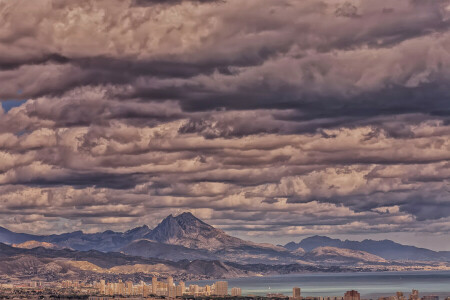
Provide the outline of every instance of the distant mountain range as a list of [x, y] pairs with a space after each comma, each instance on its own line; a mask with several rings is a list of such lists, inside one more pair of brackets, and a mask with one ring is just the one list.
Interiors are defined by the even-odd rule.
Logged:
[[362, 251], [376, 255], [388, 260], [402, 260], [425, 261], [450, 261], [450, 251], [435, 251], [428, 249], [399, 244], [389, 240], [376, 241], [367, 239], [360, 242], [347, 240], [343, 241], [339, 239], [334, 239], [324, 236], [313, 236], [304, 239], [298, 243], [292, 242], [288, 243], [283, 247], [291, 251], [294, 251], [300, 248], [307, 252], [311, 251], [319, 247], [331, 247], [361, 251]]
[[84, 272], [91, 274], [129, 274], [133, 272], [148, 275], [157, 272], [187, 276], [228, 277], [310, 271], [377, 270], [401, 270], [426, 268], [450, 268], [450, 252], [438, 252], [426, 249], [403, 245], [387, 240], [381, 241], [365, 240], [361, 242], [335, 239], [323, 236], [315, 236], [304, 239], [298, 243], [292, 242], [280, 247], [270, 244], [260, 244], [233, 237], [186, 212], [176, 216], [170, 215], [152, 230], [146, 225], [123, 232], [106, 231], [98, 233], [88, 234], [78, 231], [56, 235], [34, 235], [14, 232], [0, 227], [0, 254], [0, 258], [8, 267], [0, 268], [0, 277], [4, 271], [5, 276], [26, 276], [27, 267], [40, 265], [44, 274], [60, 274], [51, 276], [70, 276]]
[[30, 249], [13, 247], [0, 242], [0, 280], [10, 280], [19, 279], [52, 281], [56, 280], [71, 279], [95, 280], [104, 279], [111, 281], [121, 279], [144, 280], [149, 281], [153, 275], [161, 277], [172, 275], [178, 280], [239, 277], [276, 274], [282, 274], [308, 272], [334, 272], [353, 271], [349, 268], [334, 266], [323, 266], [292, 264], [277, 265], [255, 264], [243, 264], [213, 260], [187, 260], [173, 261], [155, 258], [147, 258], [114, 252], [101, 252], [96, 250], [82, 251], [66, 249], [49, 249], [42, 247]]
[[67, 248], [80, 251], [95, 250], [105, 252], [119, 252], [146, 257], [154, 257], [172, 260], [191, 259], [223, 260], [244, 263], [294, 263], [300, 258], [298, 254], [281, 247], [268, 244], [259, 244], [233, 237], [223, 231], [203, 222], [190, 213], [186, 212], [175, 217], [170, 215], [152, 230], [145, 225], [125, 232], [119, 232], [107, 231], [99, 233], [88, 234], [78, 231], [56, 235], [34, 235], [19, 233], [15, 233], [4, 228], [0, 228], [0, 242], [19, 245], [25, 243], [47, 243], [60, 248]]

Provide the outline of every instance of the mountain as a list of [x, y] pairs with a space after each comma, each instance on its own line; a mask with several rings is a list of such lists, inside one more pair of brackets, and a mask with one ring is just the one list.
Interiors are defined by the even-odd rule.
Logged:
[[[155, 241], [165, 245], [176, 245], [184, 248], [179, 248], [185, 255], [186, 259], [196, 259], [200, 258], [219, 259], [229, 261], [244, 263], [291, 263], [296, 261], [299, 257], [283, 248], [269, 244], [260, 244], [233, 237], [218, 229], [202, 221], [189, 212], [185, 212], [175, 217], [171, 215], [167, 217], [154, 229], [149, 234], [145, 236], [145, 239]], [[147, 242], [139, 242], [140, 253], [161, 253], [161, 251], [155, 248], [157, 244]], [[123, 248], [123, 252], [131, 254], [139, 253], [131, 247]], [[192, 251], [186, 251], [189, 249], [194, 249], [198, 251], [192, 257]], [[146, 243], [150, 250], [141, 247]], [[167, 258], [167, 254], [156, 256]], [[168, 250], [167, 246], [163, 247]]]
[[150, 281], [152, 276], [156, 275], [164, 277], [169, 275], [173, 276], [178, 280], [222, 278], [227, 278], [274, 274], [284, 274], [304, 272], [329, 272], [349, 270], [341, 267], [323, 267], [311, 265], [305, 266], [298, 264], [283, 265], [247, 264], [230, 263], [217, 260], [183, 260], [176, 262], [167, 260], [128, 255], [115, 252], [105, 253], [93, 250], [87, 251], [80, 251], [67, 249], [57, 250], [40, 247], [31, 249], [16, 248], [0, 243], [0, 278], [5, 278], [23, 280], [39, 280], [56, 281], [66, 279], [98, 280], [103, 279], [110, 281], [119, 279], [126, 280], [141, 280]]
[[145, 236], [145, 238], [163, 243], [175, 245], [180, 245], [192, 249], [205, 249], [211, 251], [221, 249], [227, 247], [232, 247], [250, 244], [251, 243], [228, 235], [223, 231], [212, 226], [202, 221], [189, 212], [185, 212], [175, 217], [171, 215], [167, 217], [153, 230]]
[[16, 233], [2, 227], [0, 227], [0, 242], [9, 244], [22, 243], [31, 240], [37, 240], [41, 237], [33, 235], [22, 233]]
[[207, 251], [199, 249], [193, 249], [187, 248], [183, 246], [177, 245], [173, 245], [161, 243], [154, 241], [145, 239], [141, 239], [132, 242], [124, 247], [120, 249], [120, 251], [129, 255], [138, 256], [149, 258], [153, 257], [156, 258], [166, 259], [176, 261], [187, 259], [191, 260], [202, 259], [212, 260], [219, 259], [217, 256]]
[[378, 264], [387, 263], [385, 259], [367, 252], [347, 249], [332, 247], [318, 247], [307, 253], [303, 256], [303, 259], [311, 261], [318, 263], [319, 262], [323, 264], [334, 265], [338, 265], [343, 264], [348, 265], [362, 263], [374, 263]]
[[145, 225], [122, 233], [109, 230], [103, 232], [88, 234], [78, 231], [55, 235], [42, 236], [30, 235], [8, 231], [4, 238], [0, 237], [0, 242], [19, 245], [25, 243], [44, 246], [50, 244], [60, 248], [67, 248], [81, 251], [94, 250], [105, 252], [120, 251], [127, 254], [151, 258], [169, 259], [176, 261], [184, 259], [195, 260], [201, 259], [210, 260], [220, 259], [224, 261], [230, 261], [242, 263], [268, 263], [272, 264], [296, 262], [301, 254], [291, 252], [283, 248], [269, 244], [259, 244], [233, 237], [197, 218], [188, 211], [177, 216], [170, 215], [152, 230]]
[[140, 239], [152, 231], [148, 226], [144, 225], [144, 226], [134, 228], [125, 232], [116, 232], [109, 230], [103, 232], [88, 234], [78, 231], [57, 235], [42, 236], [39, 241], [56, 244], [61, 247], [84, 251], [94, 249], [99, 251], [108, 252], [115, 251], [127, 245], [135, 240]]
[[419, 248], [414, 246], [403, 245], [389, 240], [376, 241], [367, 239], [360, 242], [347, 240], [343, 241], [339, 239], [334, 239], [324, 236], [314, 236], [304, 239], [298, 243], [290, 242], [283, 247], [292, 251], [298, 248], [301, 248], [308, 252], [320, 247], [332, 247], [362, 251], [376, 255], [389, 260], [440, 261], [450, 261], [450, 251], [435, 251], [423, 248]]
[[[229, 235], [223, 231], [204, 222], [187, 211], [177, 216], [170, 215], [165, 218], [153, 229], [145, 225], [123, 232], [107, 231], [95, 233], [85, 233], [81, 231], [60, 234], [46, 235], [34, 235], [23, 233], [16, 233], [0, 227], [0, 242], [25, 248], [45, 247], [49, 248], [70, 249], [81, 251], [121, 252], [127, 255], [175, 261], [186, 259], [190, 261], [201, 260], [217, 260], [242, 264], [264, 264], [269, 265], [292, 264], [309, 265], [313, 263], [327, 263], [329, 255], [334, 255], [333, 260], [337, 263], [344, 261], [352, 263], [368, 262], [362, 258], [371, 254], [387, 260], [440, 261], [450, 261], [450, 252], [438, 252], [427, 249], [403, 245], [387, 240], [381, 241], [365, 240], [361, 242], [335, 239], [324, 236], [315, 236], [304, 239], [299, 243], [291, 242], [283, 246], [277, 246], [270, 244], [262, 244], [243, 240]], [[334, 250], [326, 254], [312, 251], [320, 247], [330, 247], [364, 252], [368, 254]]]
[[43, 236], [12, 232], [0, 226], [0, 243], [13, 244], [21, 244], [26, 242], [43, 243], [52, 244], [62, 248], [69, 248], [82, 251], [93, 249], [106, 252], [116, 251], [133, 241], [139, 239], [148, 234], [151, 230], [148, 226], [144, 225], [124, 232], [116, 232], [109, 230], [103, 232], [88, 234], [78, 231], [67, 233]]

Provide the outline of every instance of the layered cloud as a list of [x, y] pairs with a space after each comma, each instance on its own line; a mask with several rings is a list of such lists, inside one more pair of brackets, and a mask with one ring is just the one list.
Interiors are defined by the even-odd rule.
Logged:
[[122, 230], [142, 224], [154, 225], [167, 214], [189, 209], [211, 223], [240, 236], [255, 239], [268, 236], [275, 242], [282, 236], [287, 239], [313, 234], [386, 234], [402, 232], [423, 235], [436, 234], [436, 248], [441, 235], [450, 232], [450, 116], [450, 51], [450, 1], [394, 1], [310, 1], [270, 0], [226, 1], [42, 0], [30, 1], [0, 1], [0, 100], [19, 100], [16, 107], [0, 110], [0, 224], [12, 229], [31, 232], [60, 232], [78, 228], [89, 232], [108, 229]]

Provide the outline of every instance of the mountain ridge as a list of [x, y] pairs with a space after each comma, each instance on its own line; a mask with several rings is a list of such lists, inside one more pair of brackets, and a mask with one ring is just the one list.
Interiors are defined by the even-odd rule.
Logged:
[[290, 242], [284, 245], [285, 248], [294, 251], [299, 248], [303, 249], [307, 252], [311, 251], [319, 247], [332, 247], [360, 251], [364, 251], [381, 257], [390, 260], [411, 260], [450, 261], [450, 251], [434, 251], [429, 249], [397, 243], [391, 240], [376, 240], [366, 239], [362, 241], [358, 241], [334, 239], [324, 236], [315, 235], [304, 239], [298, 243]]
[[[367, 239], [360, 242], [356, 241], [335, 239], [325, 236], [313, 236], [303, 239], [299, 243], [291, 242], [283, 246], [277, 246], [270, 244], [260, 244], [228, 235], [225, 231], [214, 227], [199, 219], [189, 212], [185, 212], [175, 216], [171, 214], [162, 220], [153, 230], [146, 225], [139, 226], [123, 232], [117, 232], [110, 230], [94, 233], [85, 233], [81, 231], [76, 231], [67, 233], [46, 235], [35, 235], [24, 233], [16, 233], [0, 226], [0, 243], [23, 245], [29, 248], [42, 245], [53, 245], [58, 248], [67, 248], [80, 251], [94, 250], [104, 252], [118, 252], [150, 258], [156, 258], [177, 260], [185, 258], [193, 260], [198, 259], [214, 260], [218, 259], [241, 263], [263, 263], [270, 264], [299, 262], [303, 263], [304, 257], [312, 257], [311, 251], [320, 247], [331, 247], [356, 251], [360, 251], [380, 257], [387, 260], [438, 261], [450, 261], [450, 251], [443, 251], [437, 252], [429, 249], [400, 244], [390, 240], [375, 241]], [[344, 257], [356, 252], [348, 251], [341, 253]], [[340, 253], [336, 249], [334, 253]]]

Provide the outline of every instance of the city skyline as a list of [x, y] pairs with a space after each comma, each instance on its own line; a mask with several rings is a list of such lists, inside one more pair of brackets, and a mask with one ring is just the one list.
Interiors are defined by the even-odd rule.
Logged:
[[[0, 284], [0, 295], [6, 295], [10, 292], [17, 291], [29, 292], [50, 289], [60, 295], [88, 295], [90, 299], [111, 299], [122, 296], [123, 297], [137, 299], [192, 299], [208, 297], [213, 299], [216, 298], [230, 298], [271, 299], [306, 300], [350, 300], [373, 299], [373, 297], [364, 297], [356, 290], [348, 290], [342, 295], [328, 296], [306, 295], [302, 295], [300, 287], [292, 287], [292, 295], [287, 295], [283, 293], [276, 293], [269, 290], [267, 294], [263, 295], [257, 295], [250, 293], [242, 294], [242, 288], [238, 287], [234, 287], [230, 288], [227, 281], [220, 280], [215, 282], [210, 285], [187, 284], [183, 281], [174, 282], [172, 276], [162, 277], [153, 276], [151, 284], [143, 281], [137, 282], [130, 280], [107, 281], [103, 279], [99, 281], [90, 282], [65, 280], [61, 282], [48, 282], [44, 284], [36, 281], [5, 284]], [[416, 289], [412, 289], [408, 297], [403, 291], [397, 291], [394, 295], [386, 296], [388, 293], [383, 296], [375, 297], [375, 299], [382, 300], [438, 300], [442, 298], [433, 293], [421, 293]], [[444, 297], [443, 299], [448, 300], [450, 297]]]
[[353, 240], [393, 240], [400, 243], [437, 250], [450, 251], [450, 30], [450, 0], [388, 0], [266, 0], [117, 0], [0, 0], [0, 225], [13, 231], [34, 234], [56, 234], [80, 230], [91, 233], [109, 230], [122, 232], [145, 224], [152, 228], [168, 215], [189, 211], [201, 219], [233, 236], [252, 241], [282, 244], [316, 235]]

